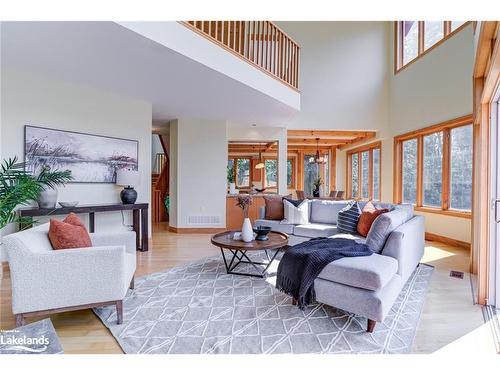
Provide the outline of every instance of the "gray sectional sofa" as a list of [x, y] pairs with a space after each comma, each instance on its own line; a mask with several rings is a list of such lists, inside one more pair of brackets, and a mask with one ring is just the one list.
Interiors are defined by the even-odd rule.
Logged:
[[[290, 235], [290, 245], [316, 237], [348, 237], [373, 247], [374, 253], [367, 257], [342, 258], [327, 265], [318, 276], [315, 282], [316, 300], [320, 302], [368, 318], [368, 332], [373, 332], [376, 322], [382, 322], [386, 317], [400, 292], [420, 261], [424, 253], [424, 216], [414, 216], [412, 205], [397, 205], [378, 203], [382, 208], [390, 208], [390, 212], [380, 215], [374, 222], [366, 238], [358, 234], [342, 234], [337, 228], [337, 216], [339, 211], [346, 206], [349, 201], [309, 200], [309, 224], [296, 225], [282, 224], [278, 221], [265, 219], [265, 207], [260, 208], [260, 219], [256, 220], [255, 225], [266, 225], [277, 231], [281, 231]], [[359, 202], [360, 208], [363, 208], [366, 202]], [[383, 227], [383, 234], [379, 232]]]

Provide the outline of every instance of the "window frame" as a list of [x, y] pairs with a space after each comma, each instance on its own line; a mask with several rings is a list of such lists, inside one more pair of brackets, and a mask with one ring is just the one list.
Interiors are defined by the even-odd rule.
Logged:
[[[382, 141], [378, 141], [346, 151], [346, 195], [348, 199], [352, 199], [364, 201], [369, 201], [374, 199], [373, 194], [373, 149], [379, 149], [379, 196], [377, 201], [381, 201], [382, 193]], [[362, 198], [362, 158], [361, 153], [368, 151], [368, 165], [369, 169], [368, 174], [368, 198]], [[354, 154], [358, 154], [358, 195], [355, 197], [352, 196], [352, 157]]]
[[[472, 210], [461, 210], [450, 208], [451, 152], [450, 144], [451, 140], [450, 134], [452, 129], [470, 125], [473, 126], [472, 152], [474, 156], [475, 136], [473, 118], [472, 114], [447, 121], [407, 133], [394, 137], [393, 144], [394, 149], [393, 158], [393, 202], [397, 204], [402, 204], [402, 177], [403, 167], [402, 163], [403, 157], [402, 147], [405, 140], [417, 139], [417, 155], [416, 202], [413, 208], [418, 211], [467, 218], [472, 218]], [[423, 137], [432, 134], [439, 132], [443, 132], [443, 145], [442, 178], [441, 207], [433, 207], [423, 205], [423, 162], [424, 154]]]
[[463, 24], [454, 30], [451, 30], [451, 21], [443, 21], [443, 38], [439, 39], [436, 43], [425, 49], [424, 45], [425, 41], [425, 21], [415, 21], [418, 25], [418, 49], [416, 57], [404, 64], [403, 61], [404, 37], [403, 32], [403, 21], [394, 21], [394, 74], [398, 73], [422, 57], [462, 30], [469, 25], [473, 21], [467, 21]]

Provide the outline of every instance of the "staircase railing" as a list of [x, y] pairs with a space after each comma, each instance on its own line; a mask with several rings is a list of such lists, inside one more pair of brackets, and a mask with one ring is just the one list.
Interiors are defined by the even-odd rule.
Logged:
[[182, 23], [188, 27], [259, 68], [268, 74], [297, 90], [299, 89], [300, 46], [277, 26], [269, 21], [188, 21]]

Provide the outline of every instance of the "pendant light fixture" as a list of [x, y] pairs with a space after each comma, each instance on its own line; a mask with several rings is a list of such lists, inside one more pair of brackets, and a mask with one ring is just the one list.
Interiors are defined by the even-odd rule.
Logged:
[[317, 149], [315, 157], [312, 159], [312, 163], [319, 164], [326, 164], [326, 161], [324, 157], [322, 156], [321, 155], [319, 149], [319, 138], [316, 138], [317, 144]]
[[263, 169], [265, 166], [264, 161], [263, 163], [262, 156], [260, 146], [259, 144], [259, 157], [258, 162], [255, 166], [255, 169]]

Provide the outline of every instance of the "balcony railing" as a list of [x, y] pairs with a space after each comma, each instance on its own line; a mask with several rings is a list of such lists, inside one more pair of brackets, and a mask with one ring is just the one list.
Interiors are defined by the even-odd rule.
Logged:
[[299, 89], [299, 62], [300, 48], [297, 43], [271, 22], [267, 21], [188, 21], [183, 24], [223, 47], [291, 87], [297, 90]]

